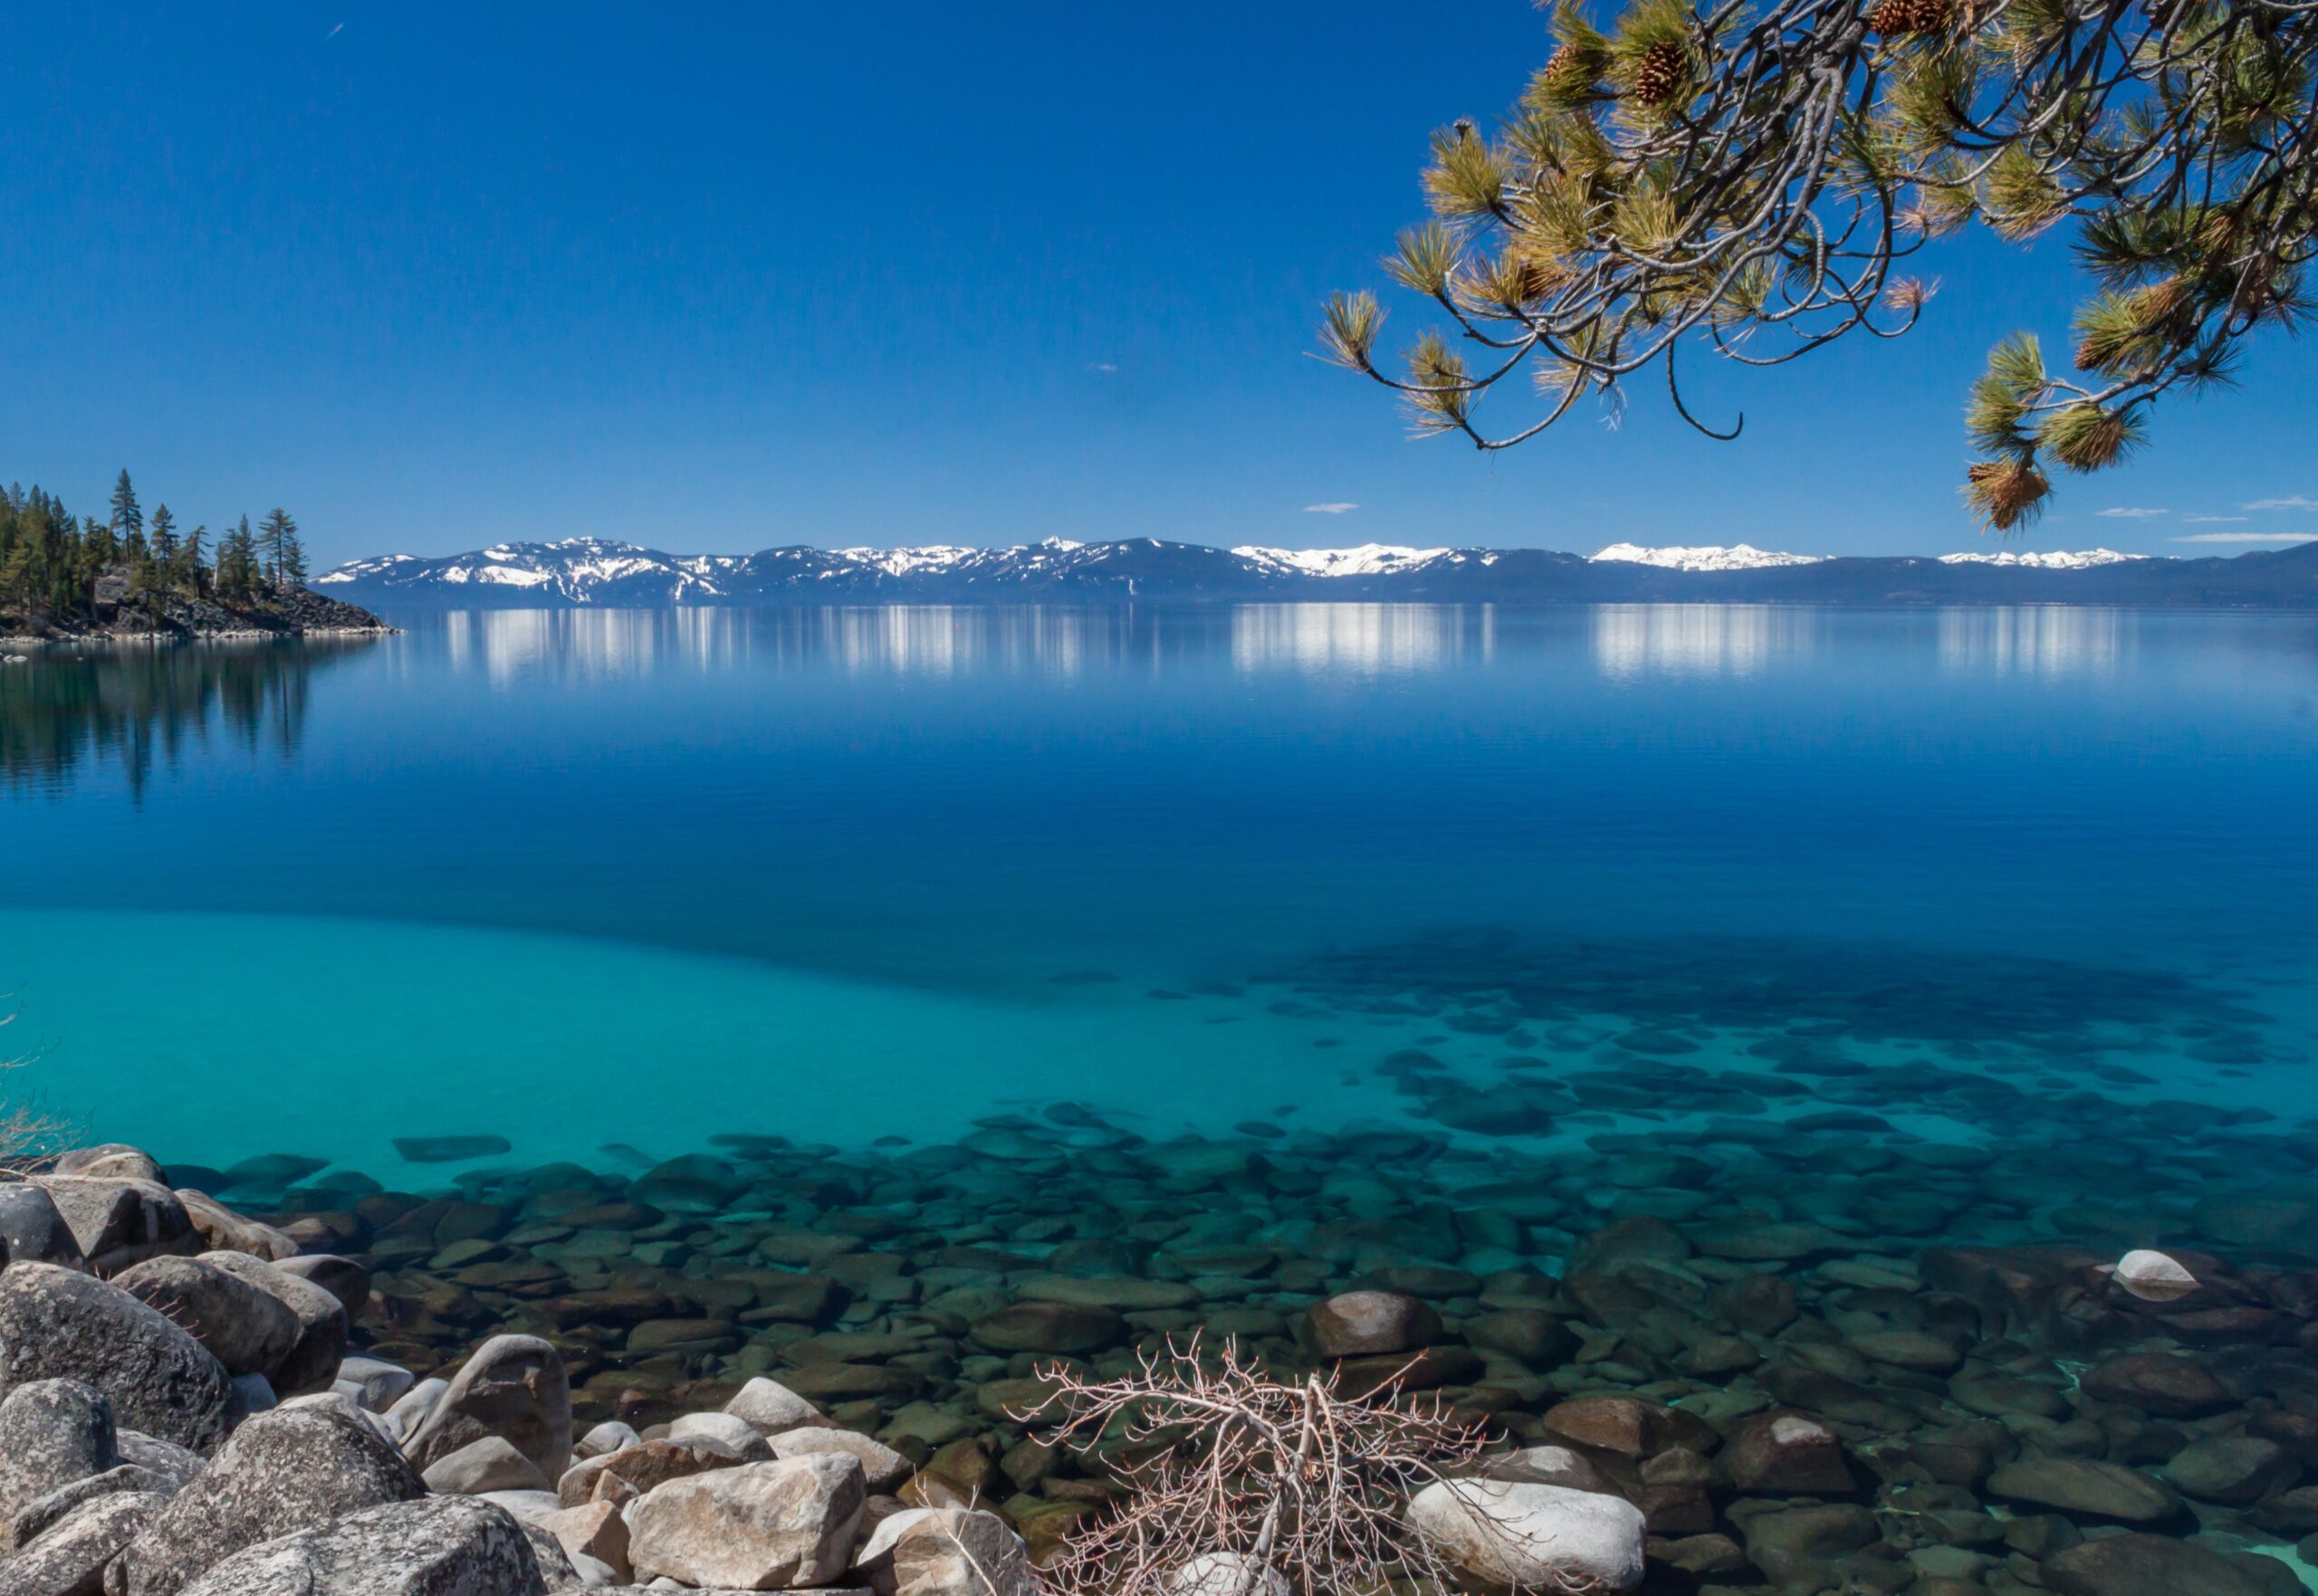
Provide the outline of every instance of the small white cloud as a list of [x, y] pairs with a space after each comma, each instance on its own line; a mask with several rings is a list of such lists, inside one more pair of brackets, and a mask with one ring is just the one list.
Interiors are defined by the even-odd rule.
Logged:
[[2188, 543], [2221, 544], [2300, 543], [2318, 541], [2318, 534], [2268, 534], [2246, 532], [2203, 533], [2173, 538], [2170, 541]]
[[1359, 509], [1358, 503], [1347, 502], [1335, 502], [1305, 505], [1303, 512], [1339, 515]]
[[2189, 524], [2205, 524], [2242, 522], [2249, 518], [2244, 516], [2193, 515], [2183, 518]]
[[1115, 374], [1118, 368], [1115, 363], [1104, 362], [1093, 362], [1088, 364], [1087, 369], [1094, 372], [1105, 374]]
[[2170, 513], [2169, 510], [2159, 508], [2113, 507], [2102, 509], [2095, 512], [2097, 516], [2103, 518], [2140, 520], [2163, 517]]
[[2289, 496], [2260, 500], [2244, 504], [2240, 508], [2254, 511], [2264, 511], [2285, 510], [2304, 511], [2318, 510], [2318, 499], [2303, 496]]
[[326, 35], [326, 39], [334, 37], [345, 28], [346, 24], [342, 21], [335, 24]]

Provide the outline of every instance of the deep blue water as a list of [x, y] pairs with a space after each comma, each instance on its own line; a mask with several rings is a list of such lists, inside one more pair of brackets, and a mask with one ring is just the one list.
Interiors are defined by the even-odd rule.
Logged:
[[14, 991], [20, 1085], [98, 1134], [209, 1164], [274, 1149], [314, 1153], [408, 1182], [392, 1136], [492, 1131], [533, 1160], [660, 1158], [734, 1130], [839, 1143], [953, 1135], [975, 1117], [1067, 1096], [1157, 1130], [1292, 1111], [1316, 1128], [1412, 1112], [1374, 1058], [1418, 1041], [1480, 1084], [1540, 1012], [1596, 1028], [1677, 1027], [1710, 1069], [1769, 1028], [1825, 1022], [1873, 1056], [2010, 1057], [2064, 1078], [2125, 1060], [2142, 1082], [2102, 1089], [2317, 1113], [2318, 617], [2046, 610], [1874, 613], [1682, 607], [1537, 611], [1316, 605], [1129, 611], [936, 609], [454, 614], [373, 643], [43, 658], [0, 672], [0, 987]]

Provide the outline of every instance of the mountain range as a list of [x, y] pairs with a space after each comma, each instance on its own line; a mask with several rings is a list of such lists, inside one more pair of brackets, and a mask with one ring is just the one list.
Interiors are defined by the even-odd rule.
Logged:
[[1899, 605], [2048, 603], [2172, 607], [2318, 608], [2318, 542], [2227, 558], [2162, 559], [2108, 551], [1999, 550], [1919, 557], [1817, 557], [1766, 551], [1747, 545], [1655, 548], [1616, 543], [1590, 556], [1545, 550], [1368, 545], [1346, 549], [1222, 548], [1150, 539], [1088, 543], [1056, 540], [1012, 548], [773, 548], [745, 555], [676, 555], [627, 542], [576, 537], [553, 542], [512, 542], [438, 559], [396, 553], [348, 562], [317, 578], [313, 585], [350, 601], [389, 609], [920, 603], [1107, 603], [1126, 600], [1332, 600], [1518, 603], [1747, 602]]

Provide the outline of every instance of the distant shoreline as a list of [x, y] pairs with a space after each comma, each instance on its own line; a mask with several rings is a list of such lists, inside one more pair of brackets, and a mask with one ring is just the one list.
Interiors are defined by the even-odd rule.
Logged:
[[1537, 550], [1362, 548], [1292, 551], [1136, 540], [1094, 544], [1061, 540], [1003, 549], [832, 550], [798, 545], [733, 556], [680, 556], [608, 540], [573, 539], [553, 543], [496, 544], [480, 551], [430, 559], [401, 554], [350, 562], [316, 578], [316, 586], [369, 607], [414, 614], [456, 609], [818, 607], [855, 606], [1348, 601], [1567, 606], [1699, 602], [1887, 607], [2042, 604], [2125, 608], [2318, 610], [2318, 542], [2225, 558], [2157, 559], [2101, 550], [1937, 557], [1805, 557], [1737, 546], [1643, 550], [1615, 546], [1591, 557]]

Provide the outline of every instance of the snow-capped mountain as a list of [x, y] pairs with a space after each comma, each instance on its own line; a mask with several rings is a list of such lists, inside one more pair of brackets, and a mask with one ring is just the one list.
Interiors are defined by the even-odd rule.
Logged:
[[2150, 559], [2149, 555], [2124, 553], [2102, 548], [2085, 550], [1968, 551], [1940, 556], [1942, 564], [1977, 564], [2053, 570], [2081, 569]]
[[1729, 546], [1673, 546], [1652, 548], [1621, 541], [1605, 547], [1588, 557], [1592, 561], [1633, 563], [1663, 569], [1693, 571], [1748, 570], [1821, 563], [1826, 557], [1763, 550], [1745, 543]]
[[1154, 540], [1046, 542], [1001, 549], [934, 545], [888, 550], [789, 546], [742, 555], [681, 555], [610, 540], [577, 538], [551, 542], [507, 542], [439, 559], [397, 553], [349, 562], [315, 579], [321, 590], [389, 614], [443, 608], [637, 607], [819, 604], [1103, 603], [1185, 599], [1540, 604], [1710, 601], [1892, 605], [2074, 603], [2117, 605], [2318, 607], [2318, 542], [2279, 553], [2181, 559], [2127, 557], [2110, 550], [1891, 558], [1825, 558], [1767, 551], [1746, 545], [1657, 548], [1617, 543], [1589, 557], [1548, 550], [1373, 545], [1307, 551], [1250, 545], [1234, 549]]
[[1349, 549], [1290, 550], [1253, 546], [1236, 547], [1230, 553], [1279, 572], [1333, 578], [1412, 571], [1455, 551], [1445, 548], [1423, 549], [1371, 543]]

